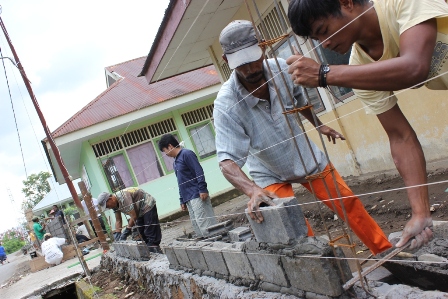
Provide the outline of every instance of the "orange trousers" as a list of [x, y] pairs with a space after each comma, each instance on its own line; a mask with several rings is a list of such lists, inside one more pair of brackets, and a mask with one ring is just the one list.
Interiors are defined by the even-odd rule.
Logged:
[[[356, 197], [336, 170], [334, 168], [333, 173], [339, 189], [346, 212], [349, 220], [349, 225], [352, 230], [358, 237], [370, 250], [375, 255], [393, 246], [388, 240], [382, 230], [375, 221], [368, 213], [365, 209], [361, 201]], [[328, 199], [336, 198], [333, 202], [339, 217], [344, 220], [343, 213], [334, 182], [330, 169], [331, 169], [329, 164], [323, 172], [324, 178], [318, 178], [312, 181], [311, 184], [317, 198], [334, 211], [333, 205]], [[294, 196], [294, 192], [290, 183], [276, 183], [263, 189], [273, 192], [280, 197], [287, 197]], [[307, 220], [305, 218], [308, 228], [308, 236], [313, 236], [314, 234]], [[312, 192], [310, 183], [302, 183], [303, 186]], [[330, 197], [324, 184], [325, 181], [331, 194]]]

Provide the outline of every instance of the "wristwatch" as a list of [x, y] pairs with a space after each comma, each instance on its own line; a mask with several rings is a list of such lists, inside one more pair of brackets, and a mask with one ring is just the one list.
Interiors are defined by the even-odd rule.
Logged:
[[320, 72], [320, 79], [321, 87], [326, 87], [327, 85], [326, 79], [327, 75], [330, 71], [330, 67], [327, 63], [326, 65], [321, 65]]

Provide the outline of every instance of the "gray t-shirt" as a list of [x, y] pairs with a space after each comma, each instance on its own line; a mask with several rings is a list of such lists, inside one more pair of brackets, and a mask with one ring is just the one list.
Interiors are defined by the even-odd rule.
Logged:
[[[233, 161], [241, 167], [246, 164], [255, 183], [263, 188], [272, 184], [281, 182], [298, 183], [306, 182], [305, 176], [319, 172], [327, 166], [328, 162], [321, 150], [310, 140], [311, 150], [297, 122], [295, 114], [288, 114], [296, 142], [303, 159], [306, 170], [304, 168], [294, 144], [294, 140], [282, 111], [280, 103], [272, 81], [268, 82], [270, 93], [270, 102], [250, 95], [240, 82], [234, 71], [228, 81], [223, 84], [214, 103], [214, 122], [216, 133], [216, 143], [218, 162], [228, 159]], [[283, 59], [278, 59], [281, 68], [284, 72], [288, 87], [284, 85], [281, 75], [276, 76], [280, 71], [273, 59], [269, 59], [269, 64], [274, 75], [276, 84], [279, 90], [285, 109], [290, 111], [294, 107], [288, 95], [288, 88], [294, 96], [297, 108], [307, 105], [302, 95], [302, 88], [294, 85], [286, 71], [288, 66]], [[270, 76], [266, 65], [264, 65], [265, 77], [269, 80]]]

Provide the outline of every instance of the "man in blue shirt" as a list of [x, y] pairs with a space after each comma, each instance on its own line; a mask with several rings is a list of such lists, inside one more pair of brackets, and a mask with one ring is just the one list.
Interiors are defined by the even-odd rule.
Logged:
[[9, 261], [7, 261], [7, 258], [5, 250], [1, 243], [0, 244], [0, 260], [2, 265], [3, 263], [4, 262], [8, 262], [9, 264]]
[[55, 218], [60, 216], [61, 218], [61, 222], [62, 220], [63, 224], [66, 224], [64, 214], [62, 210], [61, 211], [57, 205], [53, 205], [53, 209], [51, 210], [49, 214]]
[[184, 149], [179, 146], [179, 143], [172, 134], [164, 134], [160, 140], [158, 145], [160, 150], [170, 157], [175, 158], [173, 166], [177, 178], [179, 189], [181, 210], [185, 211], [188, 210], [194, 231], [199, 238], [203, 238], [209, 236], [208, 228], [216, 223], [215, 217], [208, 192], [203, 170], [195, 153], [188, 149]]

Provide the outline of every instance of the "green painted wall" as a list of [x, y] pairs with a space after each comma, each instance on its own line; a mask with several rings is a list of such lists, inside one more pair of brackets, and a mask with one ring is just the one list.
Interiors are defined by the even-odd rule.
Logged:
[[[148, 192], [156, 198], [159, 218], [173, 213], [180, 210], [179, 193], [176, 177], [174, 173], [166, 175], [138, 186]], [[106, 177], [102, 169], [101, 164], [94, 154], [91, 144], [97, 143], [119, 135], [123, 133], [122, 131], [117, 131], [95, 138], [83, 143], [79, 168], [80, 173], [82, 173], [82, 167], [85, 166], [91, 185], [91, 193], [93, 197], [97, 197], [99, 193], [106, 191], [110, 191]], [[172, 117], [175, 121], [179, 138], [185, 142], [185, 148], [195, 151], [193, 143], [190, 139], [188, 131], [182, 122], [181, 114], [193, 110], [209, 105], [213, 103], [213, 98], [200, 103], [153, 118], [132, 125], [128, 128], [128, 132], [160, 121]], [[219, 168], [216, 154], [200, 161], [204, 171], [209, 191], [212, 196], [233, 187], [224, 177]], [[112, 212], [108, 211], [106, 214], [113, 228], [115, 224], [115, 218]]]

